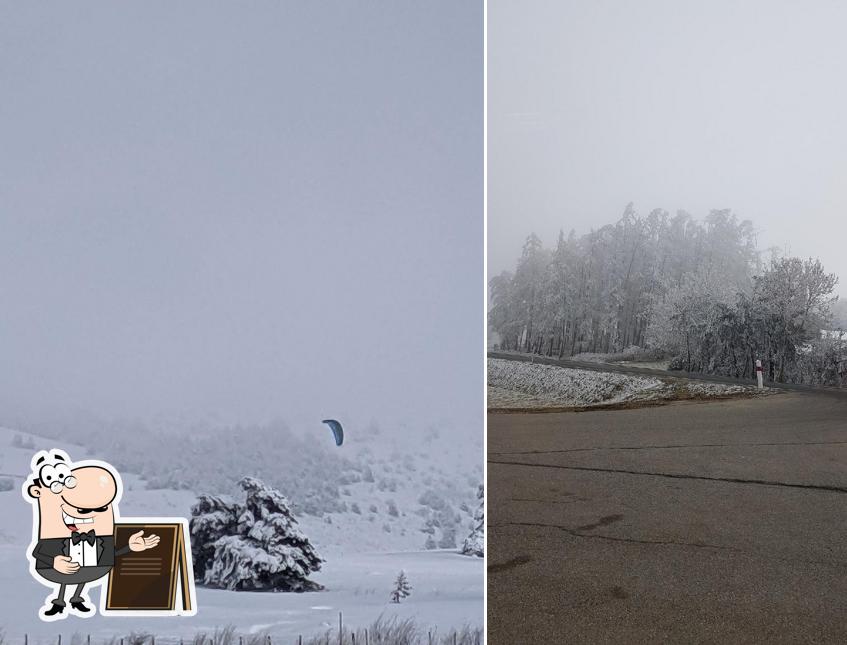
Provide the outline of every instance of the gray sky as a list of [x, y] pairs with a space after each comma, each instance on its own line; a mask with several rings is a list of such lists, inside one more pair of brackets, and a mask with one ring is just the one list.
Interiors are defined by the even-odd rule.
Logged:
[[654, 208], [684, 209], [701, 219], [712, 208], [730, 208], [756, 225], [760, 249], [779, 246], [798, 256], [819, 256], [827, 269], [840, 275], [839, 293], [847, 295], [847, 87], [846, 3], [840, 2], [644, 2], [602, 1], [582, 2], [490, 0], [488, 7], [488, 150], [488, 276], [513, 267], [527, 233], [535, 231], [549, 246], [560, 228], [583, 233], [617, 219], [631, 200], [644, 215]]
[[483, 402], [482, 5], [447, 1], [422, 3], [186, 2], [0, 3], [0, 420], [19, 411], [85, 409], [104, 415], [145, 416], [162, 413], [256, 422], [277, 416], [296, 422], [314, 422], [328, 416], [378, 420], [385, 429], [401, 417], [417, 424], [440, 419], [481, 435]]

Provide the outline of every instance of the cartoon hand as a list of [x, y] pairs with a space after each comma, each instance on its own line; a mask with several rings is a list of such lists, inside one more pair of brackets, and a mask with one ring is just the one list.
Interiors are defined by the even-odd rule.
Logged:
[[142, 537], [144, 531], [142, 530], [130, 536], [128, 545], [131, 551], [138, 552], [153, 548], [160, 542], [160, 537], [154, 534], [147, 537]]
[[81, 566], [76, 562], [72, 561], [70, 557], [62, 555], [57, 555], [53, 561], [53, 568], [60, 573], [65, 574], [71, 574], [77, 572]]

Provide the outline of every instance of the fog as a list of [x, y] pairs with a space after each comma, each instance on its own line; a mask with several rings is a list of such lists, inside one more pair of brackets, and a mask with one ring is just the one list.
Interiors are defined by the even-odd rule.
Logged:
[[262, 422], [272, 418], [315, 425], [324, 417], [377, 421], [389, 432], [400, 419], [409, 424], [444, 423], [462, 432], [482, 434], [483, 234], [482, 199], [482, 7], [477, 3], [207, 3], [98, 3], [79, 5], [2, 3], [0, 16], [0, 425], [85, 412], [100, 416], [151, 419], [159, 415], [224, 423]]
[[554, 245], [559, 228], [583, 233], [618, 219], [630, 201], [644, 216], [655, 208], [682, 209], [701, 219], [712, 209], [731, 208], [741, 218], [753, 220], [761, 251], [775, 246], [794, 255], [819, 257], [827, 270], [841, 276], [837, 291], [847, 296], [847, 184], [847, 84], [847, 50], [842, 31], [847, 19], [847, 5], [834, 2], [675, 3], [671, 2], [545, 2], [513, 3], [497, 0], [489, 3], [488, 58], [488, 276], [513, 268], [525, 237], [534, 230], [548, 247]]

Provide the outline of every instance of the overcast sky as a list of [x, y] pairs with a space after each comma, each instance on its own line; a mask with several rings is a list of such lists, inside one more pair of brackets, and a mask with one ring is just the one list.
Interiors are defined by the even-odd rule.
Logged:
[[248, 422], [277, 417], [308, 424], [329, 416], [379, 420], [385, 429], [401, 418], [415, 424], [441, 420], [482, 436], [483, 134], [483, 13], [479, 2], [219, 2], [51, 3], [1, 2], [0, 11], [0, 423], [21, 411], [86, 409], [101, 415], [142, 416], [164, 413]]
[[511, 2], [491, 0], [488, 6], [488, 131], [489, 137], [488, 276], [513, 267], [527, 233], [534, 231], [550, 246], [560, 228], [581, 233], [617, 220], [630, 200], [643, 215], [655, 208], [682, 209], [701, 219], [712, 209], [730, 208], [756, 225], [760, 249], [779, 246], [798, 256], [819, 256], [827, 269], [840, 275], [839, 293], [847, 295], [847, 87], [846, 2], [694, 2], [546, 1]]

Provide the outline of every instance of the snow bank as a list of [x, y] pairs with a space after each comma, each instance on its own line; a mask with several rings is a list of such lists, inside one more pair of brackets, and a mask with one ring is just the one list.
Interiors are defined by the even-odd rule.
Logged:
[[718, 397], [755, 394], [755, 387], [743, 385], [726, 385], [717, 383], [677, 381], [615, 373], [584, 370], [491, 358], [488, 362], [488, 407], [492, 409], [515, 408], [576, 407], [690, 398]]

